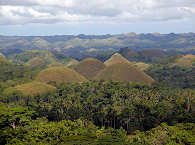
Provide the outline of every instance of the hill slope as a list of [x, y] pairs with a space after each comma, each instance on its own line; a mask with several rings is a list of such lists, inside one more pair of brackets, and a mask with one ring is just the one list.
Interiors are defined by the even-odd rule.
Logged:
[[92, 58], [89, 58], [85, 59], [75, 66], [74, 69], [75, 70], [82, 75], [88, 79], [93, 79], [99, 72], [105, 68], [105, 65], [100, 61], [96, 59]]
[[195, 55], [193, 55], [189, 54], [189, 55], [184, 56], [180, 58], [177, 60], [176, 61], [173, 65], [174, 66], [187, 67], [185, 66], [190, 67], [195, 63]]
[[151, 65], [143, 62], [137, 62], [133, 63], [134, 66], [140, 70], [143, 71], [149, 68]]
[[123, 82], [137, 82], [144, 83], [150, 85], [155, 81], [149, 76], [143, 72], [134, 67], [132, 64], [128, 63], [120, 62], [122, 63], [116, 63], [107, 67], [95, 77], [97, 78], [95, 79], [102, 80], [100, 79], [105, 80], [110, 81], [108, 80]]
[[112, 57], [103, 63], [107, 66], [108, 66], [112, 65], [116, 63], [130, 63], [128, 60], [118, 53], [115, 53], [115, 54], [111, 56]]
[[58, 66], [60, 67], [51, 67], [44, 70], [39, 73], [36, 78], [37, 81], [46, 82], [44, 83], [53, 82], [59, 83], [66, 82], [82, 82], [86, 80], [84, 77], [75, 71], [71, 69], [64, 67]]
[[9, 88], [4, 91], [5, 92], [3, 93], [8, 95], [14, 92], [15, 91], [20, 91], [22, 94], [27, 95], [32, 95], [43, 94], [48, 92], [55, 91], [56, 89], [56, 88], [50, 85], [44, 83], [38, 82], [32, 82], [30, 83], [24, 84]]
[[35, 57], [29, 60], [29, 61], [25, 63], [25, 65], [33, 68], [41, 67], [45, 67], [43, 66], [46, 65], [46, 62], [42, 59], [39, 57]]

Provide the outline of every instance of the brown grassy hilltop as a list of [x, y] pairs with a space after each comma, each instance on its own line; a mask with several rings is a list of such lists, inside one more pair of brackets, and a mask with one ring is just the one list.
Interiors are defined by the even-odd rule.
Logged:
[[110, 65], [103, 70], [103, 71], [99, 73], [96, 77], [97, 80], [104, 80], [108, 81], [113, 80], [111, 81], [128, 82], [137, 82], [144, 83], [150, 85], [155, 81], [149, 76], [140, 70], [135, 67], [130, 63], [123, 62], [119, 62], [112, 65]]
[[35, 67], [41, 67], [45, 65], [46, 63], [44, 60], [39, 57], [35, 57], [31, 59], [26, 63], [24, 64], [26, 65], [34, 68]]
[[32, 83], [28, 83], [24, 84], [9, 88], [4, 91], [4, 94], [10, 94], [14, 92], [15, 91], [20, 91], [22, 94], [27, 95], [34, 95], [47, 93], [53, 91], [57, 90], [56, 89], [56, 88], [50, 85], [44, 83], [38, 82], [30, 82]]
[[172, 66], [189, 67], [191, 67], [194, 62], [195, 64], [195, 55], [189, 54], [187, 55], [182, 57], [176, 60], [176, 61]]
[[85, 59], [79, 63], [74, 67], [74, 71], [75, 70], [82, 75], [88, 79], [92, 79], [101, 71], [105, 68], [105, 65], [100, 61], [96, 59], [92, 58], [88, 58], [86, 59]]
[[39, 73], [36, 78], [37, 81], [46, 82], [44, 83], [53, 82], [59, 83], [66, 82], [82, 82], [86, 80], [85, 77], [84, 77], [75, 71], [69, 68], [64, 67], [60, 66], [56, 67], [51, 67], [44, 70]]
[[130, 63], [128, 60], [118, 53], [115, 53], [115, 54], [111, 56], [112, 57], [103, 63], [107, 66], [108, 66], [112, 65], [116, 63], [127, 62], [125, 63]]
[[143, 62], [135, 62], [133, 65], [140, 70], [143, 71], [149, 68], [151, 65]]

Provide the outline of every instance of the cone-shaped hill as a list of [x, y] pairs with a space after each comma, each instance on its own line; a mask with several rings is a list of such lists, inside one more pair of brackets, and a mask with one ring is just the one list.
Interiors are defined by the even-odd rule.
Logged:
[[32, 95], [43, 94], [57, 90], [56, 89], [56, 88], [50, 85], [44, 83], [38, 82], [30, 82], [32, 83], [28, 83], [20, 85], [6, 89], [3, 93], [6, 95], [9, 95], [15, 92], [16, 91], [18, 91], [25, 95]]
[[115, 54], [111, 56], [112, 57], [103, 63], [107, 66], [108, 66], [112, 65], [116, 63], [130, 63], [128, 60], [118, 53], [115, 53]]
[[47, 64], [46, 63], [46, 62], [42, 59], [39, 57], [35, 57], [31, 59], [26, 63], [24, 64], [33, 68], [42, 67]]
[[76, 71], [69, 68], [64, 67], [60, 66], [58, 67], [51, 67], [44, 70], [39, 73], [36, 78], [37, 81], [48, 83], [49, 82], [63, 83], [64, 82], [82, 82], [86, 80], [85, 77], [84, 77], [78, 73]]
[[88, 58], [83, 60], [75, 66], [74, 69], [75, 70], [82, 75], [88, 79], [92, 79], [101, 71], [105, 68], [105, 65], [100, 61], [96, 59], [92, 58]]
[[96, 76], [96, 79], [99, 80], [104, 80], [108, 81], [113, 80], [111, 81], [128, 82], [137, 82], [144, 83], [150, 85], [155, 81], [149, 76], [140, 70], [138, 69], [130, 63], [122, 62], [118, 62], [120, 63], [116, 63], [107, 67]]
[[176, 60], [176, 61], [172, 66], [188, 67], [191, 67], [194, 63], [195, 65], [195, 55], [188, 54], [188, 55], [182, 57]]

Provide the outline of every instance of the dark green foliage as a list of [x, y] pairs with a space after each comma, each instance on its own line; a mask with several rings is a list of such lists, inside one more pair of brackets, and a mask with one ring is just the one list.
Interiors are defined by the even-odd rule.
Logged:
[[[17, 144], [26, 145], [44, 144], [51, 145], [88, 145], [86, 144], [95, 145], [139, 145], [143, 144], [148, 145], [154, 144], [156, 145], [167, 144], [190, 145], [195, 143], [195, 124], [191, 123], [179, 124], [174, 125], [176, 126], [169, 126], [165, 123], [163, 123], [158, 126], [157, 127], [145, 132], [136, 131], [132, 132], [132, 135], [127, 135], [126, 131], [122, 129], [116, 129], [110, 128], [106, 129], [97, 127], [89, 121], [80, 119], [73, 121], [68, 120], [64, 120], [57, 122], [50, 122], [44, 118], [31, 118], [34, 116], [34, 112], [27, 109], [28, 108], [20, 107], [10, 108], [1, 106], [0, 120], [2, 127], [2, 122], [7, 122], [7, 124], [11, 123], [17, 119], [19, 123], [14, 127], [4, 124], [3, 129], [1, 126], [0, 133], [0, 144], [8, 144], [19, 145]], [[1, 114], [8, 114], [7, 118]], [[9, 110], [9, 112], [6, 111]]]
[[30, 81], [33, 79], [37, 72], [37, 70], [34, 71], [27, 67], [22, 66], [18, 66], [11, 64], [13, 63], [8, 62], [2, 63], [4, 62], [0, 61], [0, 80], [1, 82], [5, 82], [9, 80], [10, 80], [10, 81], [6, 83], [10, 84], [10, 82], [12, 82], [16, 84], [19, 84]]
[[195, 144], [195, 124], [191, 123], [181, 124], [177, 124], [174, 126], [169, 126], [165, 123], [163, 123], [157, 127], [152, 129], [152, 130], [144, 132], [137, 131], [136, 130], [135, 135], [132, 135], [128, 136], [127, 142], [130, 144], [141, 145], [141, 144], [148, 145], [154, 144], [155, 145], [163, 145], [167, 144], [176, 145], [191, 145]]
[[147, 73], [148, 74], [158, 82], [167, 86], [178, 88], [195, 88], [195, 67], [179, 67], [175, 66], [173, 67], [158, 65], [153, 65], [152, 67], [148, 68]]
[[82, 118], [93, 121], [94, 124], [100, 126], [118, 128], [122, 127], [130, 132], [137, 129], [142, 130], [147, 130], [157, 126], [162, 122], [166, 122], [169, 124], [174, 124], [178, 122], [194, 122], [195, 120], [192, 110], [193, 110], [192, 105], [194, 98], [195, 94], [195, 90], [171, 89], [172, 88], [153, 86], [149, 87], [144, 85], [113, 82], [92, 81], [90, 82], [69, 84], [65, 84], [57, 85], [57, 89], [56, 93], [52, 93], [45, 95], [41, 95], [33, 97], [17, 97], [20, 95], [16, 95], [17, 99], [14, 99], [14, 96], [6, 96], [2, 97], [2, 101], [9, 103], [13, 103], [23, 105], [27, 105], [32, 107], [38, 112], [40, 116], [45, 116], [51, 121], [57, 121], [70, 119], [71, 120]]

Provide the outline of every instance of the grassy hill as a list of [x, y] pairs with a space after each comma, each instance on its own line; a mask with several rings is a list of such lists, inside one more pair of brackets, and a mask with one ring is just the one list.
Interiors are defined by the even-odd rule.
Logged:
[[140, 70], [143, 71], [150, 67], [152, 65], [142, 62], [134, 62], [133, 65]]
[[74, 71], [75, 70], [86, 78], [89, 79], [93, 79], [99, 72], [105, 68], [105, 65], [100, 61], [96, 59], [92, 58], [88, 58], [86, 59], [85, 59], [79, 63], [74, 67]]
[[17, 54], [14, 54], [10, 56], [9, 55], [9, 59], [15, 64], [20, 65], [25, 65], [29, 66], [33, 68], [46, 68], [48, 66], [60, 66], [58, 65], [70, 66], [75, 65], [77, 61], [63, 54], [60, 54], [56, 52], [45, 51], [41, 50], [30, 50], [25, 52]]
[[103, 63], [107, 66], [108, 66], [112, 65], [116, 63], [130, 63], [128, 60], [118, 53], [115, 53], [115, 54], [110, 57], [112, 58], [110, 58]]
[[46, 62], [42, 59], [39, 57], [35, 57], [29, 60], [29, 61], [25, 63], [25, 65], [33, 68], [41, 67], [45, 67], [43, 66], [46, 65]]
[[127, 47], [123, 48], [121, 48], [118, 52], [125, 58], [130, 61], [145, 62], [153, 62], [155, 63], [159, 61], [160, 59], [165, 58], [167, 57], [170, 52], [166, 51], [166, 52], [162, 50], [158, 49], [145, 49], [138, 51], [133, 50], [135, 49], [131, 49]]
[[68, 62], [67, 62], [65, 66], [71, 68], [75, 66], [80, 62], [75, 59], [73, 59], [71, 60]]
[[36, 78], [37, 81], [48, 83], [49, 82], [54, 82], [58, 83], [67, 82], [82, 82], [86, 80], [85, 77], [84, 77], [75, 71], [69, 68], [64, 67], [60, 66], [58, 67], [51, 67], [44, 70], [39, 73]]
[[190, 55], [186, 55], [176, 60], [176, 61], [172, 66], [189, 67], [191, 67], [194, 63], [195, 65], [195, 55], [188, 54]]
[[44, 83], [38, 82], [30, 82], [32, 83], [28, 83], [20, 85], [6, 89], [4, 92], [5, 95], [13, 94], [16, 91], [18, 91], [25, 95], [32, 95], [43, 94], [53, 91], [57, 90], [56, 89], [56, 88], [50, 85]]
[[149, 76], [132, 65], [133, 64], [122, 62], [118, 62], [120, 63], [116, 63], [107, 67], [101, 72], [96, 76], [96, 79], [101, 80], [108, 80], [123, 82], [137, 82], [144, 83], [150, 85], [155, 81]]
[[[39, 61], [39, 63], [41, 58], [42, 60], [41, 62], [45, 61], [43, 62], [49, 64], [56, 62], [57, 60], [54, 55], [50, 52], [49, 51], [35, 50], [30, 50], [22, 53], [11, 55], [9, 58], [13, 63], [18, 65], [22, 65], [26, 63], [27, 63], [32, 60], [34, 61], [34, 57], [35, 58], [39, 58]], [[38, 59], [35, 59], [37, 61]]]
[[130, 61], [136, 61], [139, 54], [134, 50], [126, 47], [127, 48], [121, 48], [119, 51], [120, 54], [124, 57]]

